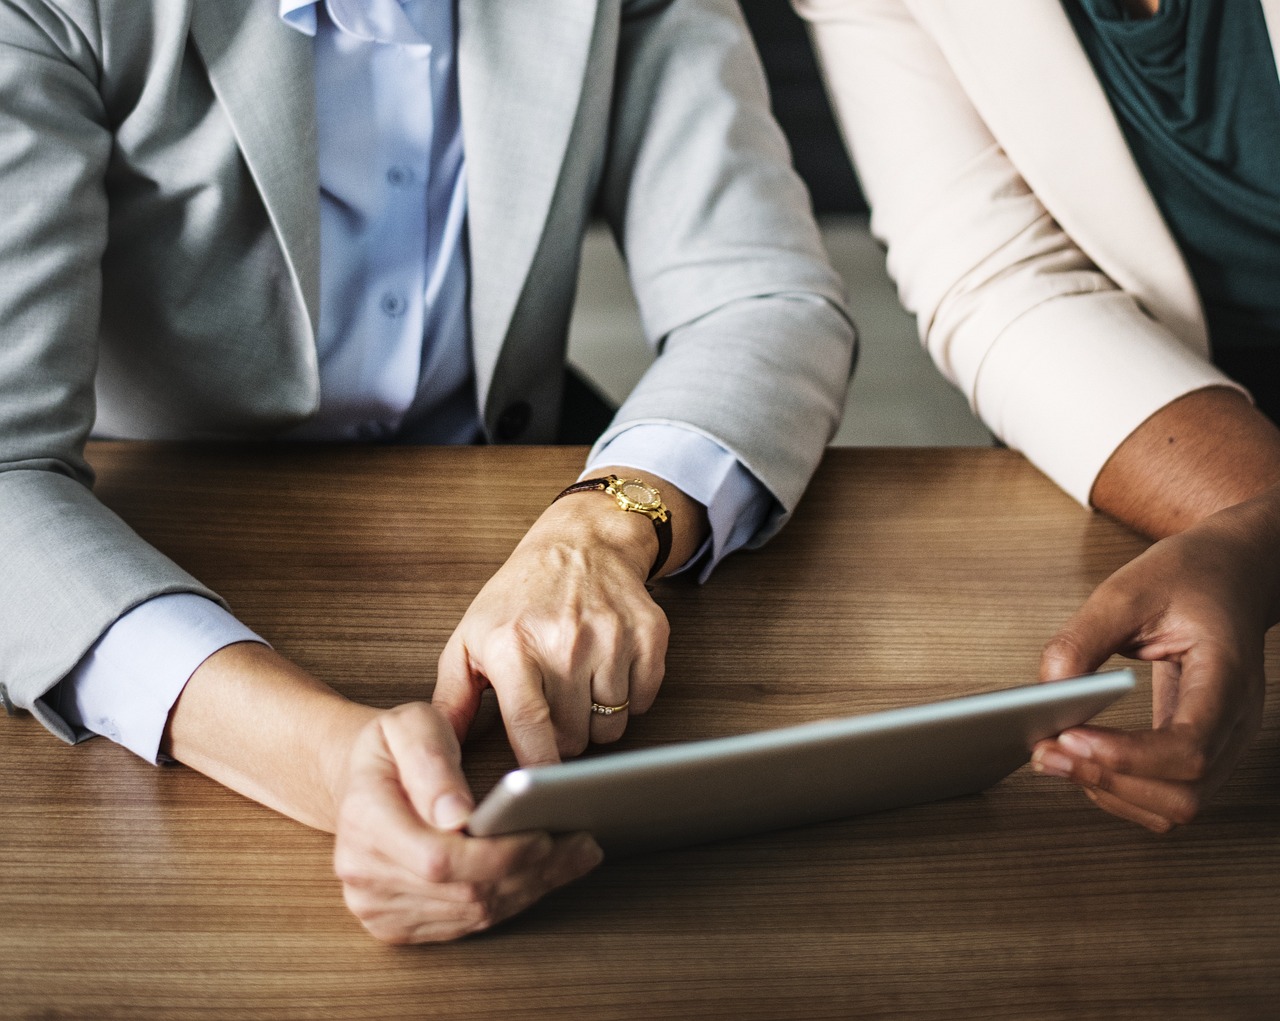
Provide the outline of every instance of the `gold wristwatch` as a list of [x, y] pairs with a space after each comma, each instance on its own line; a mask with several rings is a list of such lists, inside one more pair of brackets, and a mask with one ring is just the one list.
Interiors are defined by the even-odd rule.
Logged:
[[664, 565], [670, 553], [672, 542], [672, 528], [669, 511], [663, 502], [659, 491], [641, 480], [620, 478], [612, 474], [604, 477], [580, 481], [564, 489], [552, 502], [570, 494], [589, 491], [602, 491], [613, 498], [621, 510], [646, 515], [653, 523], [658, 541], [658, 552], [647, 580], [652, 580]]

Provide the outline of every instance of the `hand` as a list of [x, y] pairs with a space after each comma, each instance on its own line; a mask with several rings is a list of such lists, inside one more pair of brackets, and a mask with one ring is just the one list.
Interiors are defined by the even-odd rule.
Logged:
[[543, 832], [482, 840], [459, 833], [471, 810], [472, 798], [459, 767], [459, 745], [447, 721], [428, 705], [414, 702], [385, 712], [350, 701], [268, 647], [253, 642], [229, 645], [206, 660], [190, 678], [171, 714], [162, 745], [166, 753], [235, 790], [311, 826], [335, 833], [334, 863], [349, 907], [374, 936], [395, 943], [448, 939], [485, 928], [521, 910], [552, 889], [592, 869], [601, 859], [599, 848], [586, 833], [553, 838]]
[[1134, 733], [1086, 725], [1037, 744], [1032, 760], [1035, 770], [1073, 780], [1102, 809], [1161, 833], [1191, 821], [1227, 779], [1260, 727], [1265, 690], [1264, 645], [1266, 629], [1277, 621], [1280, 583], [1280, 500], [1274, 492], [1216, 513], [1190, 529], [1158, 542], [1102, 583], [1072, 620], [1046, 645], [1041, 662], [1041, 679], [1052, 680], [1092, 672], [1115, 652], [1153, 662], [1153, 729]]
[[338, 800], [334, 863], [349, 908], [373, 936], [390, 943], [413, 943], [451, 939], [485, 929], [527, 907], [546, 893], [590, 871], [602, 860], [599, 848], [586, 833], [553, 838], [542, 832], [495, 838], [473, 838], [459, 832], [472, 809], [472, 799], [459, 765], [459, 746], [447, 722], [427, 704], [413, 703], [377, 715], [358, 733], [349, 756], [344, 785]]
[[[611, 498], [599, 493], [577, 493], [552, 504], [472, 603], [440, 656], [433, 704], [447, 716], [461, 741], [474, 718], [484, 687], [494, 687], [513, 751], [522, 766], [545, 763], [582, 752], [590, 741], [612, 742], [623, 734], [630, 713], [644, 713], [653, 702], [663, 678], [669, 626], [644, 584], [658, 549], [652, 522], [642, 515], [620, 511]], [[617, 707], [629, 701], [628, 709], [607, 716], [592, 713], [591, 703]]]

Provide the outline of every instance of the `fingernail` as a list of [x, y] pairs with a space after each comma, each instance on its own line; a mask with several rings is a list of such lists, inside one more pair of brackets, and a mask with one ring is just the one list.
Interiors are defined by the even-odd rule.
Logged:
[[575, 853], [575, 861], [582, 870], [586, 871], [594, 868], [602, 862], [604, 857], [603, 852], [593, 838], [584, 833], [578, 840], [578, 846]]
[[453, 830], [460, 829], [466, 822], [472, 810], [472, 804], [459, 795], [450, 793], [442, 796], [435, 801], [433, 808], [434, 824], [438, 829]]
[[1061, 753], [1050, 749], [1037, 751], [1033, 757], [1032, 764], [1034, 770], [1043, 774], [1062, 777], [1070, 777], [1073, 765], [1072, 760]]
[[1068, 731], [1059, 735], [1057, 741], [1071, 753], [1083, 759], [1091, 759], [1093, 755], [1093, 747], [1091, 742], [1080, 734]]

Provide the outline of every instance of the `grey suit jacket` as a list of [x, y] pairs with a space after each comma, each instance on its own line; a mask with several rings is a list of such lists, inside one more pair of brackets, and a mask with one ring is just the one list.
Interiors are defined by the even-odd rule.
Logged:
[[[217, 596], [144, 542], [94, 498], [82, 447], [89, 434], [174, 439], [269, 437], [306, 419], [317, 408], [318, 198], [311, 43], [278, 21], [276, 0], [0, 0], [0, 685], [10, 704], [29, 709], [64, 739], [71, 731], [41, 698], [125, 610], [158, 594], [185, 591]], [[594, 208], [606, 215], [625, 253], [647, 331], [660, 354], [601, 441], [637, 422], [681, 423], [714, 439], [739, 457], [779, 503], [760, 541], [793, 509], [837, 423], [851, 363], [853, 333], [768, 102], [755, 56], [733, 0], [459, 0], [459, 75], [468, 171], [471, 316], [479, 408], [492, 441], [550, 442], [557, 421], [566, 333], [584, 228]]]

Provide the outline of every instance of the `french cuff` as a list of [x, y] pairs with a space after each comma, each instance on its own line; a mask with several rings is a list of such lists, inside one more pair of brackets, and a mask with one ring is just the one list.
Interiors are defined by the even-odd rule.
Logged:
[[761, 482], [729, 451], [703, 434], [677, 425], [641, 424], [622, 430], [597, 451], [580, 478], [588, 478], [607, 465], [621, 465], [658, 475], [707, 508], [710, 535], [695, 554], [673, 574], [697, 567], [699, 582], [705, 582], [719, 562], [730, 553], [745, 546], [762, 527], [774, 499]]
[[1226, 386], [1248, 393], [1155, 321], [1134, 313], [1132, 298], [1122, 292], [1090, 295], [1090, 316], [1071, 323], [1071, 334], [1065, 337], [1059, 297], [1025, 312], [1009, 329], [1016, 332], [1017, 342], [998, 341], [982, 364], [974, 395], [975, 409], [1001, 439], [1024, 455], [1082, 505], [1087, 506], [1095, 480], [1112, 454], [1147, 419], [1177, 398], [1206, 387]]
[[160, 744], [169, 714], [190, 677], [207, 658], [228, 645], [246, 641], [265, 642], [218, 604], [194, 593], [178, 593], [154, 597], [124, 614], [101, 636], [68, 676], [45, 697], [72, 727], [79, 740], [97, 733], [123, 746], [149, 762], [157, 764]]

